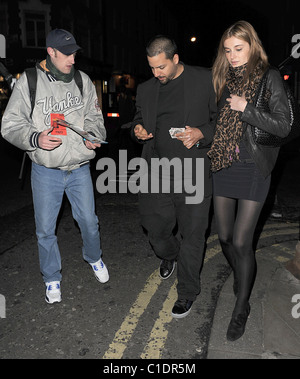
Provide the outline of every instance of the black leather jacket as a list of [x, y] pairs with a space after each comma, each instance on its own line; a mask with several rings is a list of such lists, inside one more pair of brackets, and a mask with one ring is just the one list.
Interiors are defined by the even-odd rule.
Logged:
[[[257, 108], [252, 104], [248, 104], [245, 110], [241, 115], [241, 119], [244, 123], [245, 131], [243, 136], [243, 140], [245, 147], [264, 177], [268, 177], [272, 172], [275, 166], [279, 154], [280, 148], [267, 147], [255, 144], [251, 131], [251, 125], [256, 126], [270, 133], [280, 137], [286, 137], [289, 133], [291, 129], [290, 124], [290, 115], [288, 101], [287, 97], [279, 71], [276, 69], [271, 68], [268, 77], [267, 88], [271, 91], [271, 96], [269, 103], [270, 113], [265, 112]], [[227, 91], [225, 90], [220, 103], [224, 103], [229, 96]]]

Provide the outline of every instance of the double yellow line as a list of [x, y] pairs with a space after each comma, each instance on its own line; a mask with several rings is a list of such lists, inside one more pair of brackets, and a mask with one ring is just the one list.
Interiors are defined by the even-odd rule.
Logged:
[[131, 338], [138, 324], [139, 319], [140, 319], [158, 288], [161, 283], [161, 279], [159, 276], [157, 269], [148, 279], [143, 289], [139, 294], [137, 299], [131, 308], [127, 316], [121, 326], [119, 330], [116, 334], [113, 341], [109, 347], [108, 351], [104, 354], [103, 359], [121, 359], [129, 341]]
[[[121, 359], [128, 344], [133, 335], [141, 317], [147, 308], [151, 300], [162, 282], [162, 280], [159, 275], [159, 270], [155, 270], [148, 278], [143, 289], [138, 296], [121, 326], [115, 335], [114, 339], [102, 359]], [[162, 355], [163, 349], [168, 337], [167, 325], [171, 323], [172, 319], [171, 312], [172, 307], [177, 299], [177, 290], [176, 292], [177, 281], [175, 281], [170, 290], [157, 319], [153, 327], [147, 343], [140, 357], [142, 359], [160, 359]], [[289, 234], [292, 235], [299, 233], [299, 224], [270, 224], [265, 227], [260, 239], [270, 237], [274, 235], [274, 229], [281, 229], [276, 231], [276, 236]], [[209, 248], [206, 253], [205, 264], [222, 251], [218, 243], [217, 246]], [[217, 235], [212, 235], [207, 242], [208, 246], [219, 240]]]

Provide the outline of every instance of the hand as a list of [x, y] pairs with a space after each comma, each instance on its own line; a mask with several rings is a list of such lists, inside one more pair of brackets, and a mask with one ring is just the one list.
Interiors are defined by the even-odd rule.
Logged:
[[52, 151], [59, 147], [62, 143], [62, 140], [53, 136], [49, 135], [53, 130], [55, 128], [51, 127], [40, 134], [38, 140], [38, 144], [41, 149], [49, 151]]
[[89, 150], [96, 150], [96, 148], [100, 148], [101, 146], [101, 144], [93, 143], [87, 140], [84, 141], [84, 142], [86, 146]]
[[148, 134], [148, 133], [144, 127], [141, 125], [139, 124], [135, 126], [134, 131], [136, 138], [140, 139], [141, 140], [145, 141], [153, 138], [153, 137], [152, 133]]
[[176, 136], [177, 139], [182, 141], [184, 145], [187, 149], [191, 149], [198, 141], [204, 138], [204, 137], [203, 133], [197, 128], [192, 128], [188, 126], [186, 126], [186, 129], [184, 133], [178, 133]]
[[245, 93], [242, 97], [240, 97], [236, 95], [231, 95], [231, 97], [227, 99], [227, 101], [230, 105], [232, 110], [237, 111], [244, 112], [246, 107], [248, 103], [245, 97]]

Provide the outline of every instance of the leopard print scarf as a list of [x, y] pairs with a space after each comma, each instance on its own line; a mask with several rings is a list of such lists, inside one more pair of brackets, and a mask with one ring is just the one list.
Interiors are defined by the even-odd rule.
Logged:
[[[239, 155], [240, 151], [239, 147], [243, 134], [243, 124], [241, 120], [241, 112], [231, 110], [230, 104], [226, 102], [226, 103], [219, 113], [217, 121], [216, 130], [211, 150], [207, 153], [211, 161], [211, 169], [213, 173], [229, 167], [235, 162], [239, 161]], [[247, 64], [246, 64], [237, 68], [230, 67], [226, 79], [226, 86], [228, 87], [230, 94], [241, 96], [245, 93], [246, 100], [250, 103], [254, 102], [255, 95], [263, 73], [260, 65], [258, 65], [250, 77], [250, 81], [244, 85], [243, 84], [244, 75], [247, 69]]]

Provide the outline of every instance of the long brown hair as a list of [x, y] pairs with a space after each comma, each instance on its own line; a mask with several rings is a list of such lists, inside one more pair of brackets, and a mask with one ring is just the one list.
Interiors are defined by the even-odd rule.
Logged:
[[230, 65], [225, 55], [224, 44], [226, 40], [232, 37], [235, 37], [250, 44], [250, 55], [245, 76], [244, 83], [248, 82], [251, 74], [257, 66], [259, 64], [261, 64], [262, 72], [266, 70], [269, 64], [267, 55], [259, 38], [256, 31], [251, 24], [245, 21], [238, 21], [224, 32], [219, 45], [217, 56], [212, 69], [214, 87], [217, 95], [218, 102], [220, 99], [226, 84], [226, 78]]

